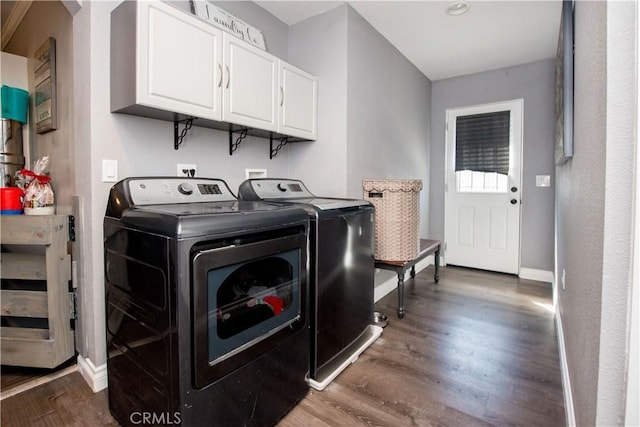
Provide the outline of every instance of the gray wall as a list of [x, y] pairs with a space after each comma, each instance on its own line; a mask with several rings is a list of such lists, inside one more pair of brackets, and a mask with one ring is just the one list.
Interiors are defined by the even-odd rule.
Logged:
[[[275, 159], [269, 160], [269, 140], [249, 136], [231, 157], [228, 153], [228, 133], [194, 126], [178, 151], [173, 150], [173, 123], [113, 113], [109, 112], [110, 82], [108, 62], [110, 47], [110, 12], [118, 5], [118, 1], [85, 2], [73, 20], [74, 42], [74, 116], [77, 120], [74, 139], [76, 159], [75, 169], [80, 172], [77, 179], [77, 193], [82, 201], [82, 213], [77, 230], [83, 237], [83, 264], [79, 273], [82, 298], [81, 316], [87, 335], [84, 339], [85, 356], [97, 367], [105, 363], [103, 257], [102, 225], [110, 184], [101, 182], [101, 159], [114, 159], [119, 161], [119, 177], [146, 175], [176, 175], [176, 163], [194, 163], [198, 165], [198, 176], [224, 177], [234, 192], [245, 176], [245, 168], [266, 168], [270, 176], [288, 176], [288, 152], [285, 148]], [[286, 55], [287, 26], [253, 3], [244, 2], [236, 6], [247, 12], [247, 16], [237, 16], [264, 31], [269, 52]]]
[[428, 237], [429, 160], [431, 109], [430, 111], [431, 82], [394, 47], [353, 9], [349, 7], [348, 44], [348, 99], [347, 196], [359, 198], [363, 197], [362, 180], [366, 178], [387, 178], [420, 179], [424, 183], [420, 196], [420, 225], [421, 237]]
[[[553, 226], [554, 222], [554, 108], [555, 60], [551, 59], [508, 68], [437, 81], [433, 82], [431, 110], [430, 215], [430, 234], [435, 238], [444, 239], [445, 136], [446, 109], [523, 98], [524, 102], [524, 116], [522, 212], [521, 267], [553, 272], [554, 262]], [[535, 175], [551, 175], [552, 187], [535, 187]]]
[[[427, 237], [428, 214], [430, 111], [431, 82], [379, 34], [350, 6], [343, 5], [289, 27], [289, 61], [319, 77], [318, 138], [317, 142], [295, 144], [290, 147], [290, 175], [302, 178], [317, 195], [362, 198], [362, 178], [401, 178], [422, 179], [424, 186], [421, 196], [421, 236]], [[376, 286], [396, 277], [392, 272], [380, 271], [375, 276]]]
[[627, 361], [629, 336], [631, 299], [634, 209], [637, 205], [634, 190], [636, 167], [634, 156], [637, 149], [637, 60], [638, 25], [636, 12], [637, 2], [607, 2], [607, 116], [604, 230], [605, 238], [603, 245], [603, 268], [600, 339], [599, 374], [597, 400], [596, 425], [624, 424], [626, 388], [625, 384], [627, 363], [638, 364], [639, 359]]
[[427, 236], [428, 214], [430, 111], [431, 82], [421, 73], [351, 7], [343, 5], [290, 27], [289, 59], [295, 64], [319, 77], [319, 115], [318, 140], [310, 144], [297, 144], [291, 147], [290, 175], [302, 177], [316, 194], [362, 198], [362, 180], [366, 178], [400, 178], [423, 179], [424, 189], [421, 194], [421, 229], [423, 238]]
[[557, 278], [566, 272], [565, 284], [557, 289], [558, 309], [563, 326], [567, 361], [577, 425], [624, 425], [624, 384], [628, 336], [627, 317], [629, 312], [632, 230], [634, 154], [637, 144], [634, 134], [634, 122], [637, 112], [634, 64], [637, 57], [634, 37], [636, 33], [635, 2], [577, 2], [575, 9], [575, 155], [568, 163], [557, 167]]
[[[422, 96], [425, 105], [419, 114], [404, 117], [395, 110], [400, 100], [390, 105], [394, 111], [374, 109], [364, 114], [382, 130], [382, 122], [391, 118], [397, 129], [420, 128], [410, 137], [414, 148], [409, 152], [395, 151], [398, 155], [392, 163], [381, 157], [372, 171], [379, 175], [394, 176], [395, 171], [408, 165], [423, 173], [426, 181], [428, 166], [429, 81], [419, 75], [409, 63], [357, 15], [344, 6], [290, 28], [251, 2], [221, 2], [220, 6], [264, 32], [268, 51], [318, 76], [319, 80], [319, 139], [315, 142], [304, 142], [287, 145], [274, 160], [269, 160], [268, 139], [248, 137], [233, 156], [228, 155], [228, 135], [224, 132], [194, 126], [178, 151], [173, 150], [173, 123], [109, 112], [109, 66], [105, 54], [110, 51], [110, 14], [120, 1], [85, 2], [73, 18], [73, 26], [63, 21], [57, 25], [73, 30], [72, 36], [59, 34], [59, 51], [66, 51], [73, 71], [64, 73], [75, 77], [58, 93], [62, 100], [74, 106], [60, 110], [65, 118], [60, 130], [50, 135], [53, 145], [62, 149], [59, 159], [67, 162], [68, 167], [56, 166], [50, 172], [61, 187], [59, 206], [71, 206], [71, 195], [78, 194], [81, 210], [77, 223], [83, 259], [80, 266], [81, 319], [86, 336], [78, 337], [82, 355], [98, 368], [105, 363], [104, 320], [103, 246], [102, 225], [110, 184], [101, 181], [102, 159], [116, 159], [119, 164], [119, 177], [143, 175], [175, 175], [177, 163], [197, 163], [199, 175], [225, 178], [234, 192], [245, 177], [245, 168], [266, 168], [269, 176], [300, 177], [318, 194], [330, 196], [362, 195], [359, 189], [361, 179], [368, 171], [369, 160], [359, 159], [356, 148], [366, 145], [366, 140], [356, 138], [352, 150], [347, 139], [350, 134], [360, 132], [362, 118], [357, 115], [350, 133], [347, 125], [349, 104], [347, 86], [349, 75], [347, 53], [349, 42], [346, 26], [353, 25], [355, 30], [353, 47], [382, 50], [384, 61], [402, 61], [395, 71], [412, 81], [392, 82], [386, 93], [417, 94], [409, 101], [416, 106]], [[26, 18], [16, 34], [22, 34], [30, 49], [44, 37], [35, 31], [47, 19], [39, 18], [33, 21]], [[359, 95], [374, 99], [367, 91], [379, 91], [371, 81], [354, 92], [354, 106], [360, 105]], [[366, 149], [386, 151], [390, 141], [379, 138]], [[363, 58], [354, 55], [354, 69], [361, 74]], [[380, 60], [370, 65], [382, 70], [387, 64]], [[353, 167], [358, 172], [351, 178], [347, 178], [347, 169]], [[189, 3], [172, 1], [174, 5], [187, 9]], [[394, 144], [408, 138], [398, 136]], [[30, 50], [16, 54], [31, 55]], [[34, 12], [41, 4], [33, 4]], [[417, 152], [422, 159], [413, 159]]]
[[[600, 319], [602, 280], [602, 244], [604, 236], [604, 195], [606, 128], [606, 4], [594, 1], [589, 7], [578, 4], [576, 11], [574, 146], [575, 156], [564, 166], [557, 168], [557, 247], [558, 309], [562, 319], [577, 425], [595, 425]], [[566, 271], [565, 286], [562, 286], [562, 271]]]
[[346, 197], [347, 169], [347, 17], [347, 6], [341, 6], [292, 26], [289, 30], [289, 59], [291, 63], [315, 75], [318, 79], [318, 137], [316, 141], [292, 144], [287, 148], [290, 153], [290, 172], [292, 177], [302, 179], [313, 193], [323, 196]]

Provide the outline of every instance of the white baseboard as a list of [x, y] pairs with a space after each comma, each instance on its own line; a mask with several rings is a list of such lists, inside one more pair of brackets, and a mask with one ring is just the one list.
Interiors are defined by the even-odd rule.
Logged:
[[[394, 276], [381, 283], [376, 285], [374, 289], [374, 303], [378, 301], [397, 288], [398, 280], [397, 276], [394, 272]], [[429, 255], [424, 259], [415, 264], [415, 270], [416, 274], [430, 265], [434, 265], [433, 255]], [[380, 271], [386, 271], [385, 269]], [[406, 273], [405, 275], [405, 281], [406, 279]]]
[[521, 267], [519, 277], [523, 279], [538, 281], [545, 282], [553, 284], [554, 282], [554, 275], [552, 271], [541, 270], [537, 269], [527, 268]]
[[575, 412], [573, 402], [572, 392], [568, 367], [564, 335], [561, 316], [558, 306], [556, 306], [555, 320], [556, 321], [558, 345], [560, 360], [562, 379], [566, 420], [568, 427], [576, 427]]
[[107, 367], [106, 363], [96, 367], [91, 360], [80, 355], [78, 355], [77, 360], [79, 371], [94, 393], [107, 388]]
[[374, 303], [380, 300], [397, 288], [397, 277], [395, 274], [394, 276], [380, 284], [375, 286], [374, 291]]

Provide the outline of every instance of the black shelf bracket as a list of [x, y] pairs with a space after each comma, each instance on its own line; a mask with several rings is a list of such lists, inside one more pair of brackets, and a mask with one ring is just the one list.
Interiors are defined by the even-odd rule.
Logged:
[[[178, 150], [188, 132], [192, 128], [194, 118], [192, 117], [185, 120], [180, 121], [178, 120], [174, 120], [174, 150]], [[179, 127], [180, 122], [185, 124], [184, 128], [180, 132]]]
[[279, 152], [286, 144], [290, 142], [288, 136], [285, 136], [280, 139], [278, 144], [274, 149], [274, 140], [273, 135], [270, 135], [270, 159], [272, 159], [276, 157]]
[[[229, 155], [233, 155], [233, 154], [238, 148], [241, 143], [247, 136], [249, 128], [243, 128], [237, 131], [229, 130]], [[233, 133], [240, 133], [234, 142]]]

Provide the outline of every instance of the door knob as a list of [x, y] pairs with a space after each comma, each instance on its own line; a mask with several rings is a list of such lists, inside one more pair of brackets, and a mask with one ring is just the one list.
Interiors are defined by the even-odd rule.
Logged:
[[513, 205], [517, 204], [517, 200], [516, 199], [512, 199], [511, 198], [510, 203]]
[[513, 186], [515, 187], [511, 187], [510, 191], [511, 189], [511, 193], [512, 191], [513, 193], [517, 192], [517, 187]]

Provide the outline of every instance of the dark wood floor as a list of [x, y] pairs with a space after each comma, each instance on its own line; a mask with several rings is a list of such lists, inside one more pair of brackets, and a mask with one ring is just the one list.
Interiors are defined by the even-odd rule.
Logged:
[[[376, 304], [376, 309], [388, 315], [390, 321], [382, 336], [322, 392], [313, 391], [279, 423], [279, 427], [320, 426], [456, 426], [485, 425], [564, 426], [565, 422], [557, 342], [553, 317], [550, 285], [518, 279], [512, 276], [451, 267], [441, 270], [440, 285], [434, 285], [431, 266], [408, 282], [405, 298], [406, 317], [400, 321], [395, 315], [397, 307], [396, 292], [391, 293]], [[3, 400], [1, 414], [1, 426], [114, 425], [109, 413], [105, 390], [94, 395], [76, 372], [37, 388]]]
[[8, 366], [2, 365], [0, 368], [0, 391], [12, 390], [16, 387], [26, 384], [38, 379], [47, 377], [75, 364], [75, 358], [73, 358], [55, 369], [32, 368]]

